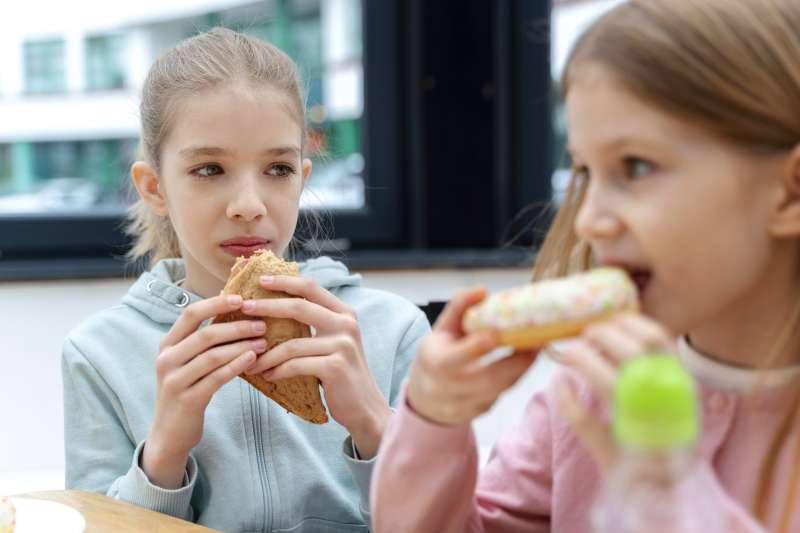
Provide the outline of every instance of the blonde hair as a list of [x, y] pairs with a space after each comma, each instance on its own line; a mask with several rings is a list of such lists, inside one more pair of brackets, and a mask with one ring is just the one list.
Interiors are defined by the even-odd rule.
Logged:
[[[162, 146], [172, 127], [178, 102], [182, 97], [213, 88], [242, 82], [257, 86], [268, 86], [285, 94], [288, 98], [290, 111], [302, 129], [302, 148], [304, 152], [306, 143], [305, 98], [300, 75], [297, 67], [290, 57], [273, 45], [250, 36], [224, 28], [215, 28], [183, 41], [159, 57], [151, 67], [143, 85], [140, 107], [141, 130], [140, 157], [156, 169], [160, 170]], [[144, 201], [138, 199], [128, 210], [126, 232], [135, 239], [133, 245], [127, 256], [132, 260], [148, 257], [152, 266], [161, 259], [181, 256], [178, 238], [169, 218], [154, 214]]]
[[[596, 65], [606, 70], [642, 100], [674, 116], [681, 117], [746, 150], [781, 153], [800, 145], [800, 114], [795, 111], [800, 103], [800, 1], [791, 0], [630, 0], [609, 11], [581, 37], [572, 52], [561, 80], [562, 97], [566, 98], [575, 77], [585, 65]], [[534, 270], [534, 279], [586, 269], [592, 263], [591, 251], [575, 234], [574, 223], [585, 193], [586, 183], [573, 176], [563, 201], [539, 253]], [[753, 505], [754, 512], [759, 519], [766, 520], [775, 458], [796, 425], [799, 409], [790, 409], [763, 464]], [[800, 477], [800, 449], [800, 445], [793, 454], [795, 460], [790, 476], [793, 486], [788, 492], [779, 519], [780, 531], [788, 531]], [[799, 346], [800, 306], [799, 301], [790, 321], [765, 366], [786, 350]]]

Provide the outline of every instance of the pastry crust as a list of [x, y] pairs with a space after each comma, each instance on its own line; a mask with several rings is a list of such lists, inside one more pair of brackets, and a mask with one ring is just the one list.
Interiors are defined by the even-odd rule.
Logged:
[[[239, 376], [290, 412], [309, 422], [316, 424], [325, 424], [328, 418], [319, 390], [320, 381], [315, 376], [305, 376], [269, 381], [258, 375], [243, 375]], [[284, 261], [268, 250], [260, 250], [249, 258], [239, 257], [231, 270], [231, 275], [222, 292], [224, 294], [238, 294], [244, 299], [259, 299], [296, 297], [284, 292], [268, 290], [260, 286], [259, 277], [267, 275], [299, 276], [299, 268], [296, 263]], [[311, 336], [310, 327], [293, 319], [265, 317], [267, 328], [264, 336], [268, 350], [290, 339], [307, 337]], [[253, 317], [237, 311], [217, 316], [213, 322], [219, 323], [253, 319]]]

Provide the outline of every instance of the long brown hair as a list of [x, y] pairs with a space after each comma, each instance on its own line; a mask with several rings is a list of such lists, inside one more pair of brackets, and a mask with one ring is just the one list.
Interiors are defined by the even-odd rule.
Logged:
[[[566, 96], [577, 73], [587, 64], [597, 65], [606, 70], [642, 100], [670, 114], [690, 121], [714, 135], [732, 142], [743, 149], [777, 153], [786, 152], [800, 145], [800, 0], [630, 0], [609, 11], [583, 34], [572, 51], [561, 81], [562, 98]], [[593, 261], [588, 247], [575, 235], [574, 223], [585, 193], [585, 183], [574, 176], [540, 251], [534, 270], [534, 279], [586, 269]], [[753, 503], [753, 511], [759, 519], [766, 522], [776, 455], [796, 433], [800, 409], [794, 408], [789, 411], [763, 463]], [[799, 300], [790, 322], [764, 365], [774, 364], [777, 357], [788, 349], [800, 347], [800, 304]], [[779, 518], [780, 531], [788, 531], [800, 480], [800, 448], [791, 453], [796, 458], [789, 476], [793, 486], [787, 492]]]

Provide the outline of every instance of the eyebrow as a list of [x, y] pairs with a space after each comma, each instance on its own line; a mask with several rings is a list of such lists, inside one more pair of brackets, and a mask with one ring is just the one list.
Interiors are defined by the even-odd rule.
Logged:
[[[229, 151], [219, 147], [211, 146], [194, 146], [180, 150], [179, 154], [183, 157], [189, 159], [197, 157], [208, 156], [212, 157], [217, 156], [226, 156], [231, 155]], [[280, 146], [263, 150], [259, 155], [276, 157], [278, 156], [291, 155], [296, 157], [300, 157], [300, 149], [295, 146]]]
[[[658, 145], [647, 139], [628, 137], [623, 136], [603, 143], [602, 147], [607, 150], [618, 150], [629, 147], [631, 145], [638, 149], [654, 150], [661, 149]], [[575, 159], [576, 155], [574, 148], [568, 144], [564, 149], [565, 152], [570, 158]]]

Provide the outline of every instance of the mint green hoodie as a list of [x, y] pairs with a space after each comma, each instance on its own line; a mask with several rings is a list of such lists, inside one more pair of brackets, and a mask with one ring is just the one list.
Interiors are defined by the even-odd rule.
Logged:
[[[188, 304], [200, 299], [175, 285], [185, 275], [181, 260], [164, 260], [139, 278], [119, 305], [91, 317], [69, 334], [64, 344], [62, 366], [64, 385], [66, 488], [95, 491], [226, 532], [346, 532], [369, 531], [368, 493], [373, 461], [356, 460], [351, 441], [345, 429], [334, 421], [321, 425], [309, 424], [290, 414], [239, 378], [219, 389], [206, 410], [203, 438], [190, 455], [182, 489], [166, 490], [151, 484], [139, 466], [139, 457], [154, 414], [155, 390], [155, 361], [160, 341]], [[424, 314], [413, 304], [393, 294], [361, 287], [361, 276], [350, 275], [343, 264], [324, 257], [301, 264], [301, 275], [312, 278], [357, 311], [364, 350], [370, 370], [390, 404], [394, 404], [421, 337], [431, 329]]]

